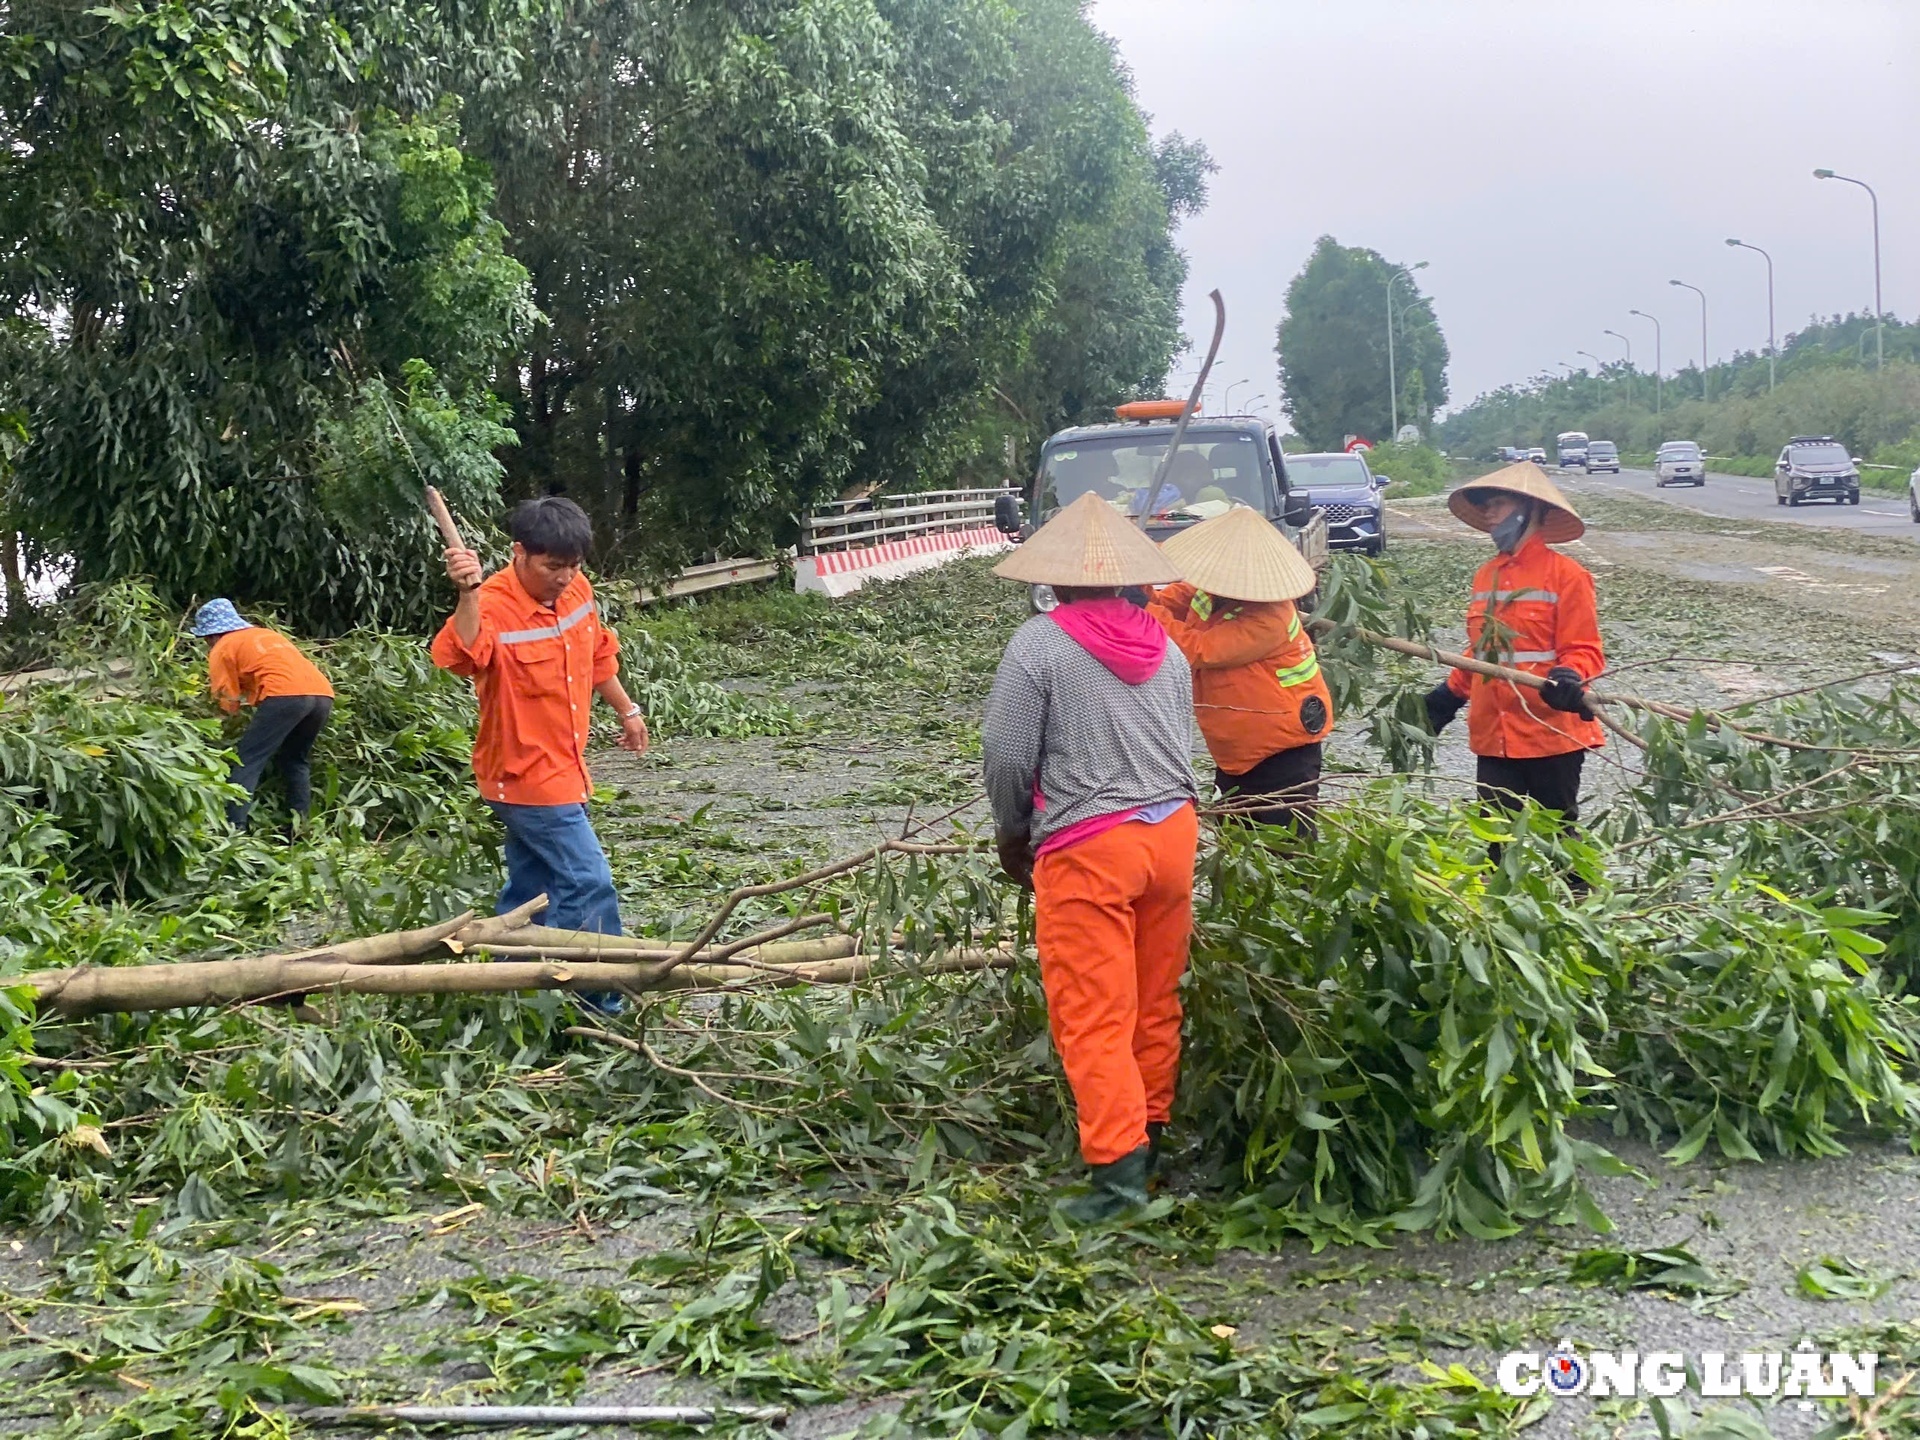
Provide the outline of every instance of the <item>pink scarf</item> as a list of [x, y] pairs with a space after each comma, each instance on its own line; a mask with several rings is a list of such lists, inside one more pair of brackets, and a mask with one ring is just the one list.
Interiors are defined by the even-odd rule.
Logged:
[[1160, 667], [1169, 640], [1166, 631], [1147, 612], [1118, 596], [1059, 605], [1049, 617], [1072, 639], [1124, 683], [1137, 687], [1153, 677]]

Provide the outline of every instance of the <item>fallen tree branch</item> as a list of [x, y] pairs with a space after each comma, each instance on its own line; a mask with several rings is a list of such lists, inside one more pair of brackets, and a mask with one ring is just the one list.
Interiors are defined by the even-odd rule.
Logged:
[[[781, 966], [705, 964], [683, 966], [672, 960], [647, 963], [486, 961], [430, 964], [368, 965], [262, 959], [46, 970], [24, 973], [18, 981], [31, 986], [40, 1005], [65, 1016], [225, 1005], [320, 992], [399, 995], [492, 994], [561, 989], [578, 992], [681, 990], [854, 983], [873, 973], [880, 960], [876, 955], [857, 955]], [[954, 951], [913, 968], [931, 974], [1011, 967], [1016, 957], [1008, 950]]]
[[669, 969], [695, 958], [721, 930], [735, 909], [747, 899], [768, 896], [811, 885], [861, 867], [887, 853], [931, 855], [971, 853], [985, 845], [920, 844], [899, 840], [888, 840], [856, 855], [839, 860], [786, 880], [736, 888], [724, 900], [719, 910], [695, 939], [669, 961]]
[[[633, 961], [674, 959], [684, 948], [677, 942], [634, 940], [585, 932], [555, 932], [573, 939], [557, 940], [518, 934], [508, 943], [491, 943], [478, 948], [492, 955], [588, 960], [602, 958]], [[695, 959], [701, 963], [718, 963], [745, 952], [753, 952], [754, 958], [769, 963], [808, 959], [827, 959], [854, 954], [858, 945], [852, 936], [843, 935], [782, 945], [768, 943], [802, 930], [833, 923], [839, 918], [828, 912], [815, 912], [701, 952]]]

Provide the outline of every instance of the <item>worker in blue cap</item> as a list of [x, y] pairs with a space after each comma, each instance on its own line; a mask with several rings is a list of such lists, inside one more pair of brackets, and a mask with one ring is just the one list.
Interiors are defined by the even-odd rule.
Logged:
[[230, 777], [249, 797], [228, 807], [228, 819], [238, 829], [245, 829], [253, 797], [271, 761], [283, 776], [292, 810], [303, 819], [311, 808], [310, 750], [332, 714], [335, 693], [325, 674], [283, 634], [243, 620], [230, 600], [219, 598], [202, 605], [193, 619], [191, 634], [209, 641], [209, 680], [214, 697], [227, 714], [237, 714], [243, 704], [253, 707], [253, 719], [235, 746], [240, 761]]

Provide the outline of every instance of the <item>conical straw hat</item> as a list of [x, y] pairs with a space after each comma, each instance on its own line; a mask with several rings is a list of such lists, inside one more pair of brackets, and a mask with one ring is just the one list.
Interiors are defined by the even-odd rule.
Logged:
[[994, 568], [1001, 578], [1053, 586], [1107, 588], [1170, 583], [1181, 578], [1176, 567], [1142, 531], [1091, 490], [1064, 508]]
[[1492, 524], [1485, 516], [1481, 506], [1468, 499], [1468, 492], [1485, 489], [1501, 490], [1540, 501], [1552, 507], [1539, 522], [1538, 532], [1546, 543], [1564, 543], [1580, 538], [1586, 527], [1565, 496], [1538, 465], [1530, 461], [1521, 461], [1471, 481], [1451, 492], [1448, 498], [1449, 509], [1465, 523], [1483, 532], [1491, 532]]
[[1239, 506], [1169, 538], [1162, 546], [1165, 556], [1178, 565], [1184, 578], [1201, 590], [1218, 597], [1250, 602], [1293, 600], [1313, 591], [1318, 577], [1293, 543], [1253, 508]]

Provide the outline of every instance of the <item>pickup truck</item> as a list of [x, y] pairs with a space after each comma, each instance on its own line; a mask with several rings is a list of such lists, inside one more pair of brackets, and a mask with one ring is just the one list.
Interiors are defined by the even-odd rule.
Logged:
[[[1155, 542], [1241, 504], [1255, 508], [1291, 539], [1317, 574], [1324, 570], [1329, 555], [1327, 516], [1291, 484], [1279, 438], [1271, 422], [1258, 417], [1192, 418], [1155, 496], [1146, 494], [1164, 463], [1182, 405], [1177, 401], [1140, 401], [1118, 407], [1116, 423], [1068, 428], [1047, 439], [1023, 501], [1007, 494], [996, 504], [995, 521], [1000, 530], [1022, 540], [1065, 505], [1091, 490], [1131, 517], [1146, 512], [1145, 531]], [[1055, 602], [1048, 587], [1035, 586], [1032, 598], [1035, 611], [1049, 611]]]

